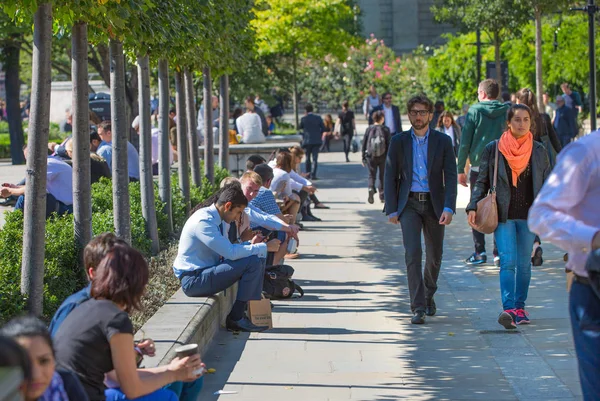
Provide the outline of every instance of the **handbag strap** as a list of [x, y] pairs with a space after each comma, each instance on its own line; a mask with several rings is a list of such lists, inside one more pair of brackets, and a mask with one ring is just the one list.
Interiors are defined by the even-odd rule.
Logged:
[[494, 174], [493, 183], [493, 187], [491, 188], [491, 192], [495, 192], [496, 190], [497, 181], [498, 167], [498, 162], [499, 154], [498, 156], [499, 151], [498, 149], [499, 145], [499, 141], [497, 139], [496, 142], [495, 159]]

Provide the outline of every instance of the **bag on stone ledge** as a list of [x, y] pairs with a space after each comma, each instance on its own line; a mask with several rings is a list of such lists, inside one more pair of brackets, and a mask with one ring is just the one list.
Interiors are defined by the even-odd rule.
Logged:
[[274, 266], [270, 266], [265, 269], [265, 274], [263, 286], [263, 295], [269, 299], [284, 299], [291, 298], [296, 290], [299, 294], [299, 297], [303, 297], [304, 293], [303, 289], [292, 280], [294, 269], [288, 265], [278, 265]]

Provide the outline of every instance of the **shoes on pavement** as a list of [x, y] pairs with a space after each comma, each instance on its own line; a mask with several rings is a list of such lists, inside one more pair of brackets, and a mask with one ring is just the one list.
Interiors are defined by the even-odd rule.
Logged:
[[426, 315], [429, 316], [433, 316], [436, 314], [437, 310], [435, 302], [433, 298], [432, 299], [427, 301], [425, 312]]
[[346, 162], [350, 162], [350, 161], [349, 157], [346, 157]]
[[425, 322], [425, 311], [421, 310], [419, 310], [415, 312], [413, 317], [411, 319], [411, 323], [414, 324], [424, 324]]
[[284, 259], [296, 259], [301, 255], [297, 252], [295, 253], [289, 253], [285, 255], [284, 254]]
[[330, 209], [330, 207], [325, 205], [325, 204], [318, 202], [320, 203], [315, 204], [314, 208], [317, 209]]
[[515, 322], [517, 325], [526, 324], [530, 324], [530, 321], [528, 312], [523, 309], [516, 309], [515, 312], [516, 316], [515, 317]]
[[541, 266], [543, 263], [543, 249], [539, 245], [535, 250], [534, 255], [531, 260], [533, 266]]
[[498, 256], [494, 256], [494, 264], [496, 267], [500, 267], [500, 257]]
[[368, 202], [369, 204], [373, 204], [374, 202], [374, 191], [371, 189], [370, 188], [368, 195]]
[[385, 203], [385, 201], [384, 197], [380, 197], [380, 201], [381, 203]]
[[498, 323], [504, 327], [506, 329], [516, 329], [516, 325], [515, 321], [516, 317], [516, 311], [513, 309], [503, 311], [499, 316], [498, 319]]
[[237, 321], [235, 321], [227, 317], [226, 322], [226, 326], [227, 330], [232, 331], [258, 332], [266, 331], [270, 327], [266, 326], [258, 326], [253, 324], [249, 319], [245, 317]]
[[315, 222], [320, 221], [322, 220], [314, 216], [307, 214], [303, 216], [302, 221]]
[[15, 205], [17, 200], [17, 197], [13, 196], [9, 196], [9, 197], [2, 199], [0, 199], [0, 206], [9, 207], [11, 207]]
[[470, 257], [465, 260], [466, 264], [471, 265], [478, 265], [483, 264], [487, 262], [487, 256], [485, 252], [479, 253], [479, 254], [475, 252]]

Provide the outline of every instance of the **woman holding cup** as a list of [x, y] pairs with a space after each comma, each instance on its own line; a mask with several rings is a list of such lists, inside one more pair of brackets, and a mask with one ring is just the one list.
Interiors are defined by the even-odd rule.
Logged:
[[[145, 395], [144, 400], [177, 400], [177, 396], [171, 391], [161, 388], [176, 381], [194, 381], [201, 375], [199, 370], [202, 366], [199, 355], [183, 358], [176, 358], [168, 365], [150, 369], [138, 370], [136, 364], [136, 355], [134, 349], [133, 326], [128, 314], [134, 309], [140, 309], [140, 300], [148, 281], [149, 273], [147, 264], [140, 252], [125, 244], [115, 244], [113, 248], [104, 258], [97, 268], [91, 284], [91, 299], [83, 303], [67, 316], [55, 336], [56, 357], [59, 365], [73, 371], [80, 379], [89, 398], [93, 401], [137, 399]], [[121, 388], [107, 389], [105, 383], [117, 378]]]

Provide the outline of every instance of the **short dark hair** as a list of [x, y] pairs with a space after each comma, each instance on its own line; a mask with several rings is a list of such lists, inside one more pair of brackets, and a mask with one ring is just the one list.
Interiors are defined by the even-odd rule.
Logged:
[[90, 143], [94, 140], [101, 141], [101, 139], [97, 131], [96, 130], [92, 130], [90, 133]]
[[120, 243], [116, 243], [113, 247], [102, 260], [96, 269], [96, 274], [92, 280], [91, 289], [91, 296], [96, 299], [99, 298], [110, 300], [119, 305], [124, 306], [126, 312], [130, 312], [134, 309], [140, 309], [141, 305], [140, 302], [149, 278], [149, 268], [144, 258], [141, 253], [129, 245]]
[[305, 106], [305, 108], [306, 112], [311, 113], [309, 112], [313, 112], [314, 108], [313, 110], [313, 105], [311, 103], [307, 103]]
[[501, 95], [503, 101], [505, 102], [509, 102], [511, 99], [511, 94], [507, 92], [503, 92]]
[[255, 99], [255, 97], [251, 95], [250, 95], [245, 98], [246, 103], [247, 102], [254, 103]]
[[54, 350], [51, 337], [46, 324], [39, 319], [30, 315], [13, 318], [0, 329], [0, 335], [6, 336], [15, 339], [21, 337], [25, 337], [30, 338], [35, 337], [39, 337], [43, 339], [54, 353]]
[[176, 109], [175, 108], [171, 108], [169, 111], [169, 114], [172, 113], [176, 114]]
[[20, 368], [23, 375], [23, 380], [27, 382], [31, 380], [32, 376], [31, 367], [31, 363], [27, 351], [22, 347], [13, 339], [6, 336], [0, 335], [0, 368], [9, 367]]
[[103, 130], [108, 131], [112, 131], [111, 128], [111, 121], [105, 120], [99, 124], [99, 128], [103, 128]]
[[256, 168], [255, 167], [266, 162], [266, 161], [262, 156], [258, 155], [252, 155], [248, 157], [246, 164], [246, 169], [252, 171]]
[[510, 121], [514, 116], [517, 110], [523, 110], [527, 111], [530, 117], [531, 124], [530, 128], [530, 132], [534, 132], [535, 128], [535, 117], [533, 112], [531, 108], [524, 104], [513, 104], [509, 109], [507, 113], [507, 121], [510, 122]]
[[407, 112], [410, 112], [412, 108], [415, 104], [420, 104], [426, 106], [428, 111], [432, 114], [434, 107], [433, 102], [424, 94], [419, 94], [410, 98], [407, 102]]
[[117, 237], [114, 233], [106, 232], [94, 237], [85, 247], [83, 253], [84, 268], [87, 270], [90, 267], [95, 270], [106, 255], [117, 243], [126, 244], [125, 241]]
[[272, 180], [274, 176], [273, 171], [273, 169], [267, 164], [263, 163], [261, 164], [260, 164], [255, 167], [254, 172], [258, 174], [261, 178], [263, 183], [263, 185]]
[[486, 94], [489, 99], [497, 99], [500, 93], [500, 89], [499, 85], [497, 81], [493, 79], [487, 79], [482, 81], [479, 85], [480, 90], [481, 90]]
[[388, 92], [384, 92], [382, 96], [381, 95], [382, 99], [389, 95], [392, 96], [393, 96], [391, 92], [387, 91]]
[[232, 204], [232, 208], [243, 206], [244, 207], [248, 206], [248, 201], [242, 190], [240, 186], [234, 185], [227, 185], [222, 189], [216, 202], [217, 206], [222, 206], [229, 202]]
[[378, 110], [374, 112], [372, 116], [373, 121], [377, 122], [381, 122], [385, 120], [385, 115], [383, 111], [379, 110]]

